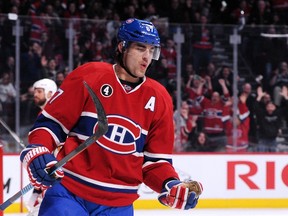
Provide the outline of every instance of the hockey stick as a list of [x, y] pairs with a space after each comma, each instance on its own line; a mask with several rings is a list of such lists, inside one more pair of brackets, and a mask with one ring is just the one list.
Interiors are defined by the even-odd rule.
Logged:
[[[62, 159], [59, 161], [52, 167], [48, 170], [47, 171], [49, 175], [52, 175], [55, 171], [63, 166], [69, 161], [86, 149], [97, 140], [107, 132], [108, 128], [108, 124], [105, 111], [100, 101], [92, 90], [84, 80], [84, 84], [93, 100], [95, 106], [98, 114], [98, 127], [95, 133], [92, 135]], [[10, 198], [0, 205], [0, 210], [2, 210], [3, 211], [19, 198], [25, 194], [30, 190], [33, 188], [32, 184], [28, 184], [18, 192]]]
[[20, 144], [21, 147], [24, 148], [26, 147], [23, 141], [24, 140], [21, 140], [19, 136], [13, 131], [12, 131], [8, 125], [7, 125], [5, 121], [3, 121], [0, 117], [0, 122], [2, 125], [10, 134], [17, 143]]

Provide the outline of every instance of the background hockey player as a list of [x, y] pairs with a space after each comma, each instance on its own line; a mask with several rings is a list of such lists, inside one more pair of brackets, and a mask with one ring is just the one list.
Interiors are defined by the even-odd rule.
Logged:
[[[33, 87], [34, 92], [33, 96], [34, 102], [41, 110], [43, 110], [45, 106], [50, 99], [57, 90], [57, 86], [55, 82], [53, 80], [46, 78], [34, 82]], [[27, 207], [29, 211], [28, 216], [37, 216], [38, 214], [39, 208], [45, 191], [39, 190], [34, 189], [30, 198], [27, 204]]]
[[[119, 28], [116, 55], [116, 64], [112, 65], [104, 62], [91, 62], [78, 67], [66, 77], [63, 83], [37, 119], [29, 134], [29, 146], [21, 152], [20, 158], [27, 170], [32, 184], [36, 189], [44, 189], [48, 188], [40, 207], [39, 215], [44, 216], [58, 215], [81, 216], [88, 215], [133, 216], [133, 202], [139, 197], [137, 190], [142, 182], [155, 191], [159, 193], [159, 201], [166, 206], [179, 209], [190, 209], [196, 206], [203, 187], [197, 181], [193, 186], [198, 189], [194, 192], [190, 182], [181, 182], [178, 175], [172, 165], [172, 154], [174, 138], [172, 99], [164, 87], [157, 82], [144, 76], [153, 60], [158, 60], [160, 53], [160, 41], [157, 30], [151, 22], [135, 19], [127, 19]], [[107, 116], [109, 127], [107, 133], [87, 149], [78, 155], [51, 176], [47, 174], [44, 169], [52, 166], [95, 132], [98, 120], [93, 103], [84, 85], [83, 80], [91, 87], [103, 105]], [[52, 153], [58, 146], [62, 147], [56, 159]]]
[[41, 108], [42, 111], [49, 100], [54, 94], [57, 90], [57, 86], [55, 82], [55, 81], [52, 80], [47, 78], [45, 78], [35, 82], [33, 85], [34, 93], [34, 103]]

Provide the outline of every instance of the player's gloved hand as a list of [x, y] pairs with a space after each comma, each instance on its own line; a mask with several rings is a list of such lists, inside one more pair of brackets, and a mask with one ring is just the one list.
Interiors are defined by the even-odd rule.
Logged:
[[46, 191], [43, 191], [34, 189], [29, 199], [26, 203], [26, 207], [27, 207], [29, 214], [28, 212], [27, 216], [37, 216], [39, 215], [39, 211], [41, 203], [44, 197]]
[[195, 185], [195, 182], [198, 189], [194, 191], [194, 190], [189, 189], [189, 182], [184, 182], [177, 180], [172, 180], [167, 182], [158, 197], [158, 199], [163, 205], [168, 206], [173, 208], [187, 210], [193, 208], [197, 205], [199, 197], [199, 196], [202, 192], [203, 189], [201, 183], [194, 181], [193, 182]]
[[49, 175], [46, 170], [47, 169], [51, 168], [53, 165], [57, 163], [57, 160], [53, 154], [51, 154], [49, 150], [45, 147], [41, 145], [36, 144], [34, 145], [29, 145], [22, 151], [20, 155], [20, 159], [23, 163], [28, 172], [30, 182], [33, 185], [35, 189], [45, 190], [50, 187], [54, 184], [60, 182], [61, 178], [65, 177], [64, 176], [64, 172], [60, 169], [56, 170], [53, 174], [54, 175]]

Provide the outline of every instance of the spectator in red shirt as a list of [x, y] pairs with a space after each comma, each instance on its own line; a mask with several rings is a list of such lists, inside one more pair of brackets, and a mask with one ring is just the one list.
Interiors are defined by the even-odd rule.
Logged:
[[[223, 95], [223, 99], [222, 101], [219, 92], [214, 91], [210, 99], [202, 95], [197, 96], [197, 100], [200, 104], [202, 109], [203, 125], [203, 130], [207, 135], [209, 139], [209, 144], [211, 148], [215, 151], [223, 151], [227, 143], [227, 138], [225, 132], [225, 124], [230, 117], [229, 112], [230, 107], [225, 105], [228, 100], [229, 96], [229, 92], [225, 84], [224, 79], [219, 79], [219, 83], [222, 87]], [[204, 83], [202, 82], [198, 89], [198, 93], [202, 91], [202, 88]]]
[[[227, 152], [246, 152], [248, 148], [249, 144], [249, 137], [250, 123], [250, 119], [249, 117], [250, 113], [247, 106], [246, 107], [246, 102], [248, 95], [244, 93], [242, 93], [239, 97], [238, 108], [237, 112], [236, 125], [236, 132], [235, 137], [236, 135], [236, 146], [233, 142], [234, 135], [233, 132], [233, 118], [230, 119], [230, 121], [227, 121], [226, 128], [226, 132], [228, 140], [227, 142], [226, 149]], [[233, 113], [231, 113], [232, 117]]]

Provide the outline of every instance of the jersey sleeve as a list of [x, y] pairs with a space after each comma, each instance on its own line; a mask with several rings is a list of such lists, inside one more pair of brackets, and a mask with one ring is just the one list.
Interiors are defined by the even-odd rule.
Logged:
[[[33, 144], [37, 143], [45, 145], [48, 149], [52, 150], [63, 144], [65, 141], [69, 132], [73, 127], [79, 118], [86, 102], [87, 98], [89, 98], [89, 94], [84, 85], [83, 81], [87, 79], [87, 83], [92, 82], [85, 77], [89, 75], [89, 68], [85, 65], [81, 66], [70, 73], [66, 78], [56, 93], [52, 97], [36, 120], [29, 134], [29, 143]], [[88, 71], [86, 76], [82, 71]]]
[[172, 100], [169, 94], [163, 91], [156, 99], [156, 106], [155, 119], [148, 133], [147, 141], [146, 146], [144, 153], [144, 158], [143, 173], [144, 183], [156, 192], [160, 192], [164, 181], [170, 178], [174, 178], [178, 179], [178, 175], [172, 165], [172, 154], [174, 142], [174, 136], [173, 113], [173, 107]]

